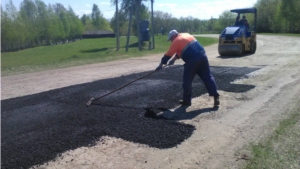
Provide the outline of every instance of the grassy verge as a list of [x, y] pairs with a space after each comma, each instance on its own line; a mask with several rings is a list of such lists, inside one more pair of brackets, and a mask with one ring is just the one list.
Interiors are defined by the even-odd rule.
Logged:
[[[1, 76], [41, 71], [45, 70], [69, 67], [79, 65], [89, 64], [110, 61], [132, 57], [141, 57], [147, 55], [166, 52], [171, 42], [166, 42], [167, 36], [155, 36], [155, 49], [149, 51], [149, 43], [145, 41], [142, 52], [137, 49], [137, 37], [131, 37], [128, 52], [126, 52], [126, 37], [120, 37], [120, 47], [119, 51], [116, 51], [116, 42], [115, 38], [87, 39], [85, 39], [67, 44], [50, 46], [44, 46], [13, 52], [1, 53]], [[206, 46], [217, 43], [218, 40], [213, 38], [196, 37], [203, 46]]]
[[278, 36], [289, 36], [300, 37], [300, 34], [296, 34], [286, 33], [258, 33], [261, 35], [266, 35], [275, 36], [273, 35]]
[[300, 168], [300, 146], [299, 142], [300, 134], [300, 105], [295, 104], [297, 107], [293, 109], [289, 118], [281, 121], [279, 125], [276, 129], [273, 134], [272, 134], [264, 140], [258, 143], [251, 143], [249, 147], [250, 154], [246, 156], [250, 159], [243, 168], [246, 169], [273, 169]]

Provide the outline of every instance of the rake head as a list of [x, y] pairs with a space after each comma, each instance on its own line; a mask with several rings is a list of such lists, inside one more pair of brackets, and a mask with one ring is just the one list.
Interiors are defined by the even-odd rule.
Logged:
[[96, 99], [93, 97], [87, 102], [86, 107], [87, 107], [92, 104], [92, 102]]

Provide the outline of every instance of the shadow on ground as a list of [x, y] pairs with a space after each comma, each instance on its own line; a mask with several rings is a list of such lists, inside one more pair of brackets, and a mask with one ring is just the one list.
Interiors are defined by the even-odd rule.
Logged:
[[[143, 144], [152, 147], [161, 149], [174, 147], [190, 137], [195, 129], [194, 126], [178, 122], [175, 120], [167, 120], [144, 117], [145, 109], [148, 108], [153, 110], [158, 108], [166, 110], [171, 109], [177, 106], [182, 94], [181, 83], [183, 70], [183, 66], [173, 66], [157, 72], [134, 83], [127, 87], [97, 101], [97, 106], [92, 105], [86, 108], [87, 101], [92, 97], [99, 97], [117, 88], [142, 76], [150, 72], [143, 72], [115, 78], [101, 80], [90, 83], [82, 84], [49, 91], [17, 98], [9, 99], [1, 101], [1, 168], [28, 168], [34, 165], [42, 164], [57, 157], [63, 152], [85, 146], [92, 146], [104, 136], [109, 136], [123, 139], [135, 143]], [[237, 79], [244, 78], [246, 74], [258, 69], [255, 68], [220, 67], [210, 67], [220, 90], [231, 92], [245, 92], [255, 88], [253, 85], [234, 84], [230, 83]], [[193, 98], [206, 93], [204, 86], [198, 77], [195, 77], [193, 85]], [[189, 112], [186, 116], [179, 115], [176, 119], [190, 119], [202, 113], [210, 111], [210, 109], [204, 109], [193, 112]]]
[[227, 56], [217, 56], [217, 58], [225, 59], [236, 58], [240, 58], [250, 56], [254, 54], [244, 53], [246, 54], [244, 54], [240, 56], [229, 55]]
[[219, 106], [216, 106], [204, 108], [197, 110], [187, 112], [186, 109], [189, 107], [187, 106], [181, 106], [173, 110], [165, 109], [158, 109], [162, 111], [160, 112], [155, 112], [155, 110], [151, 110], [151, 109], [146, 110], [145, 117], [157, 119], [172, 120], [188, 120], [192, 119], [201, 114], [216, 111], [219, 109]]
[[99, 52], [106, 51], [110, 48], [100, 48], [98, 49], [97, 47], [96, 49], [84, 50], [81, 51], [81, 53], [94, 53]]

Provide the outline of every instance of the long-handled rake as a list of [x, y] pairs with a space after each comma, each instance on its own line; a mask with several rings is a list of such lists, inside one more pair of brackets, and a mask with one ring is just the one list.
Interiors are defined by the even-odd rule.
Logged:
[[[129, 85], [151, 74], [152, 74], [158, 70], [153, 70], [155, 71], [150, 72], [147, 74], [143, 76], [138, 78], [139, 79], [135, 79], [135, 80], [128, 83], [110, 92], [106, 94], [96, 98], [94, 97], [93, 97], [88, 101], [86, 105], [87, 107], [92, 104], [93, 104], [93, 102], [104, 97], [109, 95]], [[165, 65], [164, 67], [163, 65], [163, 68], [167, 66], [169, 65]]]

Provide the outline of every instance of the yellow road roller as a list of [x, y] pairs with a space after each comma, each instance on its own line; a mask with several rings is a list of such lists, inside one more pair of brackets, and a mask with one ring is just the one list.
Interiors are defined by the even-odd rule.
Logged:
[[[240, 56], [246, 53], [254, 54], [256, 51], [256, 31], [257, 13], [257, 9], [255, 8], [244, 8], [242, 9], [232, 9], [231, 12], [236, 13], [237, 13], [238, 16], [237, 16], [235, 24], [233, 26], [229, 26], [225, 28], [222, 32], [219, 37], [218, 51], [220, 56]], [[248, 13], [253, 13], [254, 15], [254, 24], [251, 29], [250, 29], [248, 21], [245, 19], [245, 15], [240, 21], [240, 16], [241, 14], [245, 14]]]

